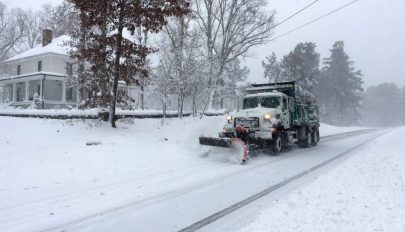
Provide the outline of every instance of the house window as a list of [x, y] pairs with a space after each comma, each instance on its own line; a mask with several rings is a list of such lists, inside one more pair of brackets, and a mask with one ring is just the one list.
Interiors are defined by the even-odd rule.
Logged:
[[71, 88], [67, 88], [66, 91], [66, 101], [69, 102], [76, 102], [77, 100], [77, 95], [76, 88], [74, 87], [69, 87]]
[[26, 96], [25, 97], [26, 83], [24, 82], [20, 82], [16, 84], [16, 94], [17, 100], [16, 98], [17, 102], [19, 102], [24, 101]]
[[29, 99], [30, 101], [34, 100], [34, 96], [36, 93], [39, 97], [40, 93], [40, 80], [31, 80], [33, 81], [29, 81]]
[[3, 97], [3, 101], [7, 103], [8, 102], [12, 102], [13, 100], [13, 84], [6, 84], [4, 88]]
[[17, 75], [21, 75], [21, 65], [17, 65]]
[[42, 70], [42, 61], [38, 61], [38, 72], [41, 72]]
[[45, 79], [43, 88], [44, 96], [43, 96], [45, 100], [60, 101], [62, 100], [62, 86], [63, 82], [58, 80], [46, 80]]

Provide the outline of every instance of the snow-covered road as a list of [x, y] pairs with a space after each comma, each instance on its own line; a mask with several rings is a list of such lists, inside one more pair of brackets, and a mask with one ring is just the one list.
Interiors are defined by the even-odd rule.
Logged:
[[246, 207], [225, 217], [206, 227], [201, 231], [239, 231], [243, 232], [258, 231], [283, 231], [287, 232], [304, 231], [378, 231], [401, 232], [405, 231], [405, 131], [403, 127], [394, 130], [351, 152], [338, 165], [332, 164], [322, 170], [312, 173], [298, 182], [286, 187], [258, 200]]
[[[2, 128], [10, 127], [9, 133], [2, 134], [0, 150], [0, 231], [42, 231], [47, 230], [64, 231], [176, 231], [245, 199], [275, 184], [349, 150], [386, 132], [382, 131], [331, 137], [324, 140], [316, 148], [292, 150], [278, 157], [257, 155], [246, 167], [231, 163], [229, 154], [216, 150], [210, 153], [208, 148], [199, 146], [196, 141], [201, 133], [216, 133], [223, 124], [223, 118], [210, 118], [202, 121], [189, 118], [182, 121], [173, 118], [166, 127], [159, 127], [159, 120], [145, 120], [135, 121], [135, 126], [129, 122], [121, 124], [120, 130], [113, 130], [103, 125], [97, 125], [76, 121], [55, 121], [8, 118], [0, 121]], [[102, 146], [86, 147], [85, 142], [90, 140], [102, 141]], [[28, 135], [24, 133], [24, 129], [35, 133]], [[10, 130], [18, 123], [17, 130]], [[325, 134], [332, 134], [329, 129]]]
[[[185, 189], [181, 194], [160, 199], [154, 202], [140, 205], [127, 206], [117, 211], [116, 210], [71, 226], [65, 227], [73, 230], [96, 231], [176, 231], [184, 228], [215, 213], [246, 199], [259, 192], [264, 190], [331, 158], [352, 149], [363, 143], [371, 140], [385, 132], [382, 131], [373, 132], [374, 133], [361, 134], [341, 139], [331, 139], [328, 141], [324, 141], [316, 148], [301, 150], [295, 150], [285, 154], [280, 157], [266, 157], [266, 159], [256, 160], [247, 166], [243, 166], [235, 172], [231, 172], [224, 175], [218, 175], [207, 182], [197, 184], [194, 188]], [[204, 173], [217, 173], [217, 168], [205, 168]], [[189, 228], [193, 230], [197, 228]]]

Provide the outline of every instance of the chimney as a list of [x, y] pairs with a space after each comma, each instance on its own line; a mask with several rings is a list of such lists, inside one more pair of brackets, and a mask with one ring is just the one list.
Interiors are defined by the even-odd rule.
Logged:
[[42, 46], [45, 46], [51, 43], [53, 38], [53, 35], [52, 30], [48, 29], [43, 29], [42, 36]]

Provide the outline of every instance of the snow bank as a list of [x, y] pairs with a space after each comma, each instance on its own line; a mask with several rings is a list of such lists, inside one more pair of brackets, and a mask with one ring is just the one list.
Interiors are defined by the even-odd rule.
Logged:
[[331, 170], [308, 185], [300, 188], [266, 206], [267, 209], [263, 210], [254, 222], [243, 227], [240, 231], [293, 231], [383, 231], [400, 232], [405, 231], [405, 145], [404, 141], [405, 133], [405, 128], [400, 128], [378, 139], [373, 143], [352, 154], [348, 160]]
[[342, 133], [356, 131], [361, 130], [368, 129], [370, 128], [362, 127], [342, 127], [334, 126], [327, 124], [321, 123], [320, 128], [320, 136], [328, 136], [330, 135]]

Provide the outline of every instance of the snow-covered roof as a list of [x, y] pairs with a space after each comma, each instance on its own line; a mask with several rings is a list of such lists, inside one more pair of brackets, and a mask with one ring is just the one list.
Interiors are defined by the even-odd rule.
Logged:
[[65, 43], [69, 41], [70, 37], [66, 35], [64, 35], [53, 39], [51, 43], [45, 46], [42, 46], [42, 44], [39, 44], [33, 48], [26, 51], [4, 61], [4, 63], [26, 58], [40, 55], [50, 53], [68, 56], [69, 48]]

